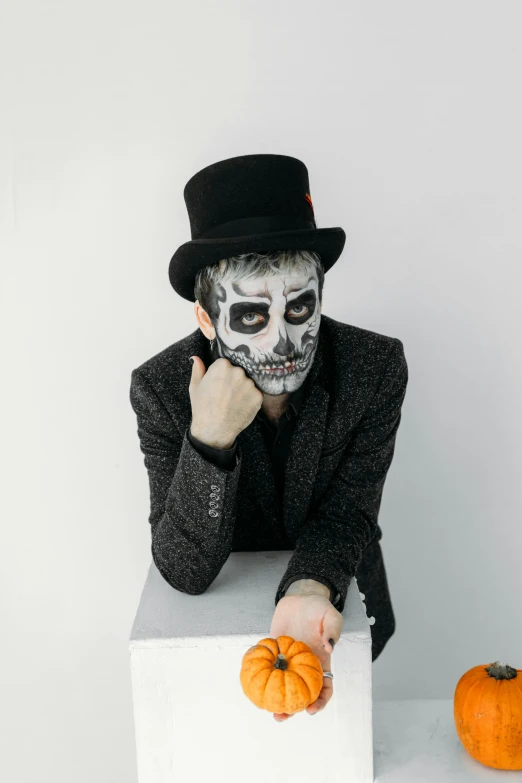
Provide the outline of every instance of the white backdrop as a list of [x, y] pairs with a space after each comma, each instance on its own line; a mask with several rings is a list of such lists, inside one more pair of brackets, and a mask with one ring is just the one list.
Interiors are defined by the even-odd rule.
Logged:
[[13, 783], [136, 783], [127, 640], [150, 559], [147, 479], [128, 395], [131, 369], [197, 327], [192, 304], [176, 296], [167, 279], [168, 261], [176, 248], [191, 237], [181, 190], [198, 169], [228, 156], [264, 152], [294, 155], [306, 162], [318, 226], [343, 226], [348, 236], [343, 256], [325, 278], [323, 312], [339, 320], [402, 339], [411, 374], [394, 459], [384, 492], [379, 524], [398, 629], [374, 668], [375, 698], [451, 698], [460, 675], [472, 666], [500, 659], [522, 669], [520, 545], [521, 412], [520, 312], [522, 199], [520, 3], [470, 0], [342, 2], [157, 2], [4, 0], [0, 8], [0, 178], [2, 489], [1, 495], [1, 777]]

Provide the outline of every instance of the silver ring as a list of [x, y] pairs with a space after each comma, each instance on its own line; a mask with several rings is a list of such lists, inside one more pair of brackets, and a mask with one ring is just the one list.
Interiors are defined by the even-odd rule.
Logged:
[[331, 672], [323, 672], [323, 677], [327, 677], [333, 680], [333, 673]]

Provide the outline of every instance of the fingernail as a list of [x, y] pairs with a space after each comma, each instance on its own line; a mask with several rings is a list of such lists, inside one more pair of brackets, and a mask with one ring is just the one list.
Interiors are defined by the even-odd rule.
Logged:
[[316, 712], [312, 713], [309, 713], [310, 716], [315, 716], [316, 714]]
[[193, 366], [194, 361], [192, 357], [190, 357], [189, 360], [189, 361]]

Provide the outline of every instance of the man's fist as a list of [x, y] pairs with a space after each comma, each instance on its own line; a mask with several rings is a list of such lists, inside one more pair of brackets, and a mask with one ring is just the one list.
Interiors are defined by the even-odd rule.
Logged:
[[215, 448], [231, 448], [238, 434], [250, 424], [262, 406], [263, 394], [241, 367], [234, 365], [226, 358], [219, 358], [213, 362], [207, 370], [201, 357], [194, 356], [189, 391], [192, 410], [192, 420], [190, 431], [193, 436], [204, 443]]

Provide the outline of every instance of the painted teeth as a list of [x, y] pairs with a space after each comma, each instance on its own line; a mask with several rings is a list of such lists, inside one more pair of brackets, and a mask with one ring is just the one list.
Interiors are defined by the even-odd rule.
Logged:
[[236, 358], [242, 366], [246, 367], [246, 369], [250, 371], [254, 370], [255, 371], [264, 370], [285, 369], [295, 364], [295, 370], [299, 369], [299, 364], [295, 362], [287, 361], [283, 364], [256, 364], [245, 362], [243, 357], [237, 356], [234, 358]]

